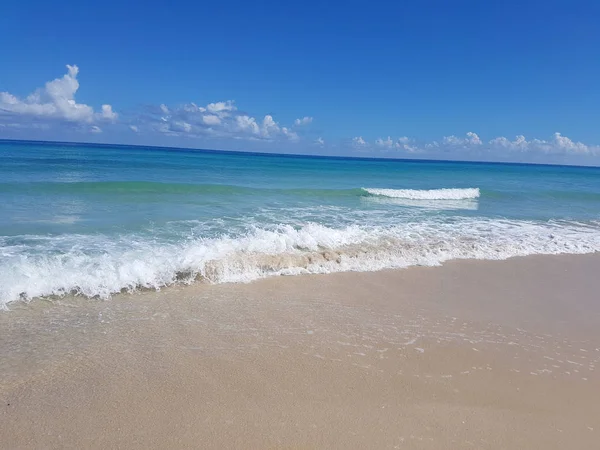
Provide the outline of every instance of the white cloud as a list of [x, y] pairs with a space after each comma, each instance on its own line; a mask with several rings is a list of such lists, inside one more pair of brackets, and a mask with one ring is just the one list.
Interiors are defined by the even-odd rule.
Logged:
[[118, 118], [118, 114], [113, 111], [111, 105], [105, 104], [101, 107], [102, 113], [101, 111], [102, 118], [103, 118], [107, 120], [114, 121]]
[[281, 130], [282, 134], [292, 141], [296, 141], [300, 139], [298, 134], [295, 132], [286, 127], [282, 127]]
[[192, 126], [191, 124], [184, 121], [175, 121], [171, 123], [171, 127], [169, 128], [173, 131], [178, 132], [188, 133], [192, 131]]
[[297, 126], [307, 125], [313, 122], [313, 117], [305, 116], [306, 117], [296, 119], [294, 123]]
[[368, 146], [368, 143], [364, 140], [362, 136], [358, 136], [353, 138], [352, 139], [352, 144], [356, 147], [364, 147]]
[[263, 125], [261, 131], [262, 136], [266, 138], [273, 138], [282, 135], [286, 137], [291, 140], [298, 140], [299, 138], [298, 134], [286, 127], [280, 127], [277, 122], [276, 123], [271, 115], [266, 115], [263, 120]]
[[[600, 156], [600, 146], [593, 146], [575, 141], [557, 132], [549, 140], [535, 139], [528, 140], [522, 135], [517, 135], [513, 141], [503, 136], [497, 137], [485, 142], [474, 132], [468, 132], [465, 137], [449, 136], [444, 137], [441, 142], [435, 141], [418, 143], [413, 139], [403, 136], [394, 141], [389, 135], [386, 139], [379, 138], [374, 141], [376, 146], [389, 151], [394, 150], [405, 151], [411, 153], [421, 153], [425, 156], [438, 157], [449, 154], [454, 158], [475, 159], [495, 159], [510, 160], [512, 155], [520, 154], [519, 160], [528, 159], [538, 161], [540, 156], [578, 156], [591, 155]], [[365, 147], [369, 144], [359, 137], [353, 139], [353, 147]]]
[[271, 115], [266, 115], [263, 120], [262, 133], [263, 136], [268, 138], [280, 132], [280, 129], [277, 123], [276, 123]]
[[204, 115], [202, 118], [204, 124], [209, 125], [218, 125], [221, 123], [221, 119], [218, 116], [210, 114], [211, 115]]
[[572, 154], [577, 155], [598, 154], [600, 149], [596, 146], [589, 146], [583, 143], [574, 141], [560, 133], [556, 132], [550, 140], [533, 139], [529, 141], [522, 135], [517, 136], [513, 142], [504, 137], [499, 137], [492, 139], [489, 143], [492, 148], [503, 150], [523, 152], [531, 152], [553, 154]]
[[390, 136], [388, 136], [386, 140], [381, 139], [383, 138], [378, 138], [375, 142], [376, 145], [380, 147], [391, 148], [393, 147], [394, 143]]
[[[142, 111], [132, 111], [123, 119], [115, 112], [110, 104], [101, 104], [99, 108], [77, 102], [76, 95], [80, 87], [79, 68], [75, 65], [67, 65], [64, 76], [49, 81], [26, 97], [19, 97], [9, 92], [0, 92], [0, 129], [3, 133], [22, 132], [34, 129], [48, 131], [57, 126], [92, 133], [109, 133], [119, 127], [141, 135], [151, 133], [177, 137], [235, 139], [245, 139], [258, 141], [295, 142], [302, 136], [314, 145], [325, 146], [324, 138], [304, 135], [307, 131], [301, 127], [311, 125], [314, 117], [306, 116], [296, 119], [286, 126], [277, 122], [273, 115], [254, 116], [239, 109], [233, 100], [218, 101], [202, 106], [190, 102], [179, 106], [163, 104], [150, 106]], [[374, 146], [383, 154], [396, 155], [400, 152], [422, 154], [426, 157], [442, 157], [470, 159], [532, 160], [538, 162], [555, 160], [564, 162], [567, 155], [574, 159], [589, 156], [600, 156], [600, 147], [579, 142], [557, 132], [546, 139], [528, 139], [521, 134], [512, 139], [502, 136], [485, 141], [475, 132], [469, 132], [462, 136], [450, 135], [436, 141], [420, 141], [404, 136], [395, 139], [389, 136], [368, 142], [360, 135], [344, 142], [345, 147], [370, 151]]]
[[[79, 82], [77, 78], [80, 69], [75, 65], [67, 65], [67, 72], [63, 77], [47, 82], [44, 87], [38, 89], [24, 99], [19, 98], [7, 92], [0, 92], [0, 120], [5, 122], [20, 123], [27, 123], [26, 120], [47, 121], [64, 121], [77, 124], [104, 121], [113, 121], [117, 120], [117, 115], [112, 109], [111, 105], [103, 104], [99, 113], [95, 113], [93, 108], [89, 105], [77, 103], [75, 99], [75, 95], [79, 88]], [[90, 130], [97, 130], [93, 126]]]
[[260, 126], [256, 123], [256, 119], [252, 117], [246, 115], [236, 116], [237, 131], [248, 132], [253, 135], [257, 135], [260, 134]]
[[409, 138], [409, 137], [404, 136], [399, 138], [398, 139], [395, 144], [395, 148], [399, 150], [402, 150], [411, 153], [415, 153], [420, 151], [420, 149], [415, 143], [414, 139]]
[[234, 104], [235, 103], [231, 100], [221, 102], [211, 103], [207, 105], [206, 110], [212, 113], [221, 113], [230, 111], [234, 111], [237, 109]]
[[461, 138], [453, 135], [444, 137], [443, 139], [443, 143], [449, 146], [466, 146], [481, 145], [482, 141], [476, 133], [472, 132], [467, 132], [465, 138]]
[[553, 141], [556, 147], [561, 150], [570, 153], [581, 153], [585, 154], [590, 152], [590, 148], [586, 145], [580, 142], [575, 142], [565, 136], [562, 136], [561, 133], [556, 132], [554, 135]]
[[398, 138], [395, 142], [389, 135], [386, 140], [381, 138], [376, 139], [375, 144], [376, 145], [383, 148], [401, 150], [413, 153], [419, 150], [415, 145], [413, 140], [405, 136]]
[[162, 104], [157, 107], [150, 107], [147, 114], [137, 126], [140, 132], [148, 130], [171, 136], [184, 136], [194, 138], [200, 137], [259, 140], [284, 140], [295, 141], [299, 139], [299, 135], [288, 127], [281, 126], [272, 115], [265, 115], [261, 121], [245, 113], [240, 112], [232, 99], [231, 100], [210, 103], [204, 107], [191, 102], [180, 106], [169, 106]]
[[526, 139], [523, 135], [518, 135], [513, 142], [505, 137], [498, 137], [493, 139], [489, 142], [493, 147], [497, 147], [514, 150], [527, 150], [529, 144]]

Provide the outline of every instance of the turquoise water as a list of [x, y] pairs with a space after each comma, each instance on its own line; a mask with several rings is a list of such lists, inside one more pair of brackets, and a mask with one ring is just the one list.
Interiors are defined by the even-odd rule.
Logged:
[[189, 150], [61, 144], [0, 142], [0, 305], [20, 299], [72, 293], [103, 298], [120, 291], [141, 288], [158, 288], [175, 283], [206, 282], [243, 282], [270, 275], [330, 272], [348, 270], [373, 270], [414, 265], [434, 265], [453, 258], [499, 259], [529, 254], [586, 253], [600, 250], [600, 168], [441, 162], [344, 159], [195, 151]]

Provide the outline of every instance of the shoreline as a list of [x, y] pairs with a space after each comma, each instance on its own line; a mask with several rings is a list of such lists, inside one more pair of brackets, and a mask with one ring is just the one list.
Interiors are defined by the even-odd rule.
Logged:
[[600, 254], [518, 257], [500, 261], [454, 260], [437, 267], [268, 278], [245, 284], [174, 286], [162, 291], [119, 295], [108, 301], [73, 298], [10, 305], [11, 311], [0, 313], [0, 401], [0, 441], [9, 448], [38, 447], [215, 448], [592, 448], [600, 431], [600, 406], [594, 397], [600, 386], [600, 304], [597, 299]]
[[[102, 284], [82, 287], [78, 285], [68, 294], [38, 294], [31, 296], [25, 294], [28, 288], [22, 286], [21, 298], [1, 299], [0, 314], [15, 307], [19, 309], [24, 304], [29, 305], [33, 302], [57, 302], [82, 299], [92, 301], [109, 301], [114, 298], [142, 295], [148, 292], [158, 292], [171, 289], [193, 288], [195, 286], [249, 284], [261, 282], [270, 278], [277, 278], [323, 276], [347, 273], [359, 274], [435, 268], [449, 265], [488, 262], [543, 258], [564, 258], [600, 255], [600, 251], [561, 253], [541, 253], [504, 255], [500, 251], [483, 256], [444, 256], [433, 262], [427, 260], [421, 261], [422, 255], [413, 255], [414, 260], [397, 264], [392, 255], [383, 254], [383, 260], [370, 265], [371, 261], [351, 260], [341, 267], [341, 258], [343, 254], [356, 256], [364, 252], [360, 248], [350, 248], [334, 250], [309, 252], [305, 254], [293, 255], [280, 254], [276, 255], [265, 254], [253, 257], [250, 263], [256, 271], [261, 272], [263, 264], [273, 270], [260, 273], [241, 273], [225, 274], [225, 280], [216, 281], [212, 280], [219, 272], [224, 270], [219, 259], [206, 262], [205, 273], [198, 273], [187, 270], [175, 273], [175, 281], [159, 283], [155, 280], [150, 287], [138, 284], [132, 289], [121, 287], [120, 291]], [[323, 268], [318, 265], [334, 262], [332, 266]], [[65, 289], [54, 286], [48, 292]], [[101, 292], [94, 294], [89, 293], [91, 289]], [[294, 261], [298, 264], [289, 266], [290, 261]], [[74, 293], [76, 291], [88, 292], [86, 294]]]

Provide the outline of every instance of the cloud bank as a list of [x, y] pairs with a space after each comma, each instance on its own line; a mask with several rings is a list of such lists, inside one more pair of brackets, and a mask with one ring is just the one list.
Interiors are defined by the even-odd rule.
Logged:
[[[516, 136], [514, 140], [504, 137], [496, 137], [488, 141], [482, 140], [479, 135], [473, 132], [467, 132], [464, 137], [452, 135], [443, 137], [441, 141], [424, 142], [420, 143], [407, 137], [401, 137], [395, 140], [388, 136], [387, 139], [379, 138], [373, 142], [373, 147], [377, 147], [395, 151], [421, 154], [425, 155], [429, 153], [469, 154], [485, 156], [518, 154], [557, 155], [600, 156], [600, 146], [590, 145], [574, 141], [558, 132], [554, 133], [549, 140], [537, 139], [528, 140], [522, 135]], [[367, 146], [371, 144], [363, 142]]]
[[394, 140], [389, 136], [385, 140], [381, 138], [375, 139], [375, 145], [382, 148], [389, 149], [393, 149], [403, 151], [410, 153], [416, 153], [420, 150], [415, 144], [414, 140], [405, 136], [398, 138]]
[[546, 139], [528, 139], [522, 135], [511, 138], [502, 136], [484, 139], [471, 130], [464, 135], [449, 135], [433, 141], [422, 141], [403, 135], [396, 137], [389, 135], [370, 140], [361, 135], [351, 138], [340, 136], [337, 140], [312, 134], [313, 116], [301, 116], [285, 127], [270, 114], [256, 116], [239, 109], [234, 100], [218, 101], [201, 106], [193, 102], [177, 105], [159, 104], [136, 108], [119, 115], [108, 102], [97, 107], [77, 102], [76, 95], [80, 87], [78, 65], [66, 65], [67, 71], [62, 77], [49, 81], [26, 97], [21, 98], [8, 92], [0, 92], [0, 137], [11, 137], [10, 132], [17, 130], [29, 138], [28, 130], [50, 133], [53, 139], [58, 139], [70, 130], [81, 134], [120, 143], [123, 136], [129, 136], [130, 143], [148, 143], [161, 136], [168, 144], [200, 147], [204, 143], [247, 141], [247, 145], [254, 140], [254, 150], [259, 150], [269, 142], [278, 143], [277, 149], [299, 153], [315, 151], [325, 154], [351, 154], [358, 151], [359, 156], [491, 160], [511, 160], [543, 162], [562, 161], [572, 158], [580, 163], [600, 164], [600, 147], [576, 141], [558, 132]]
[[192, 103], [176, 106], [169, 106], [162, 104], [157, 107], [153, 106], [147, 107], [144, 113], [135, 118], [135, 124], [131, 124], [132, 130], [139, 133], [146, 132], [152, 132], [172, 136], [195, 138], [221, 138], [259, 140], [276, 140], [281, 139], [295, 141], [299, 140], [299, 135], [288, 127], [282, 126], [270, 115], [265, 115], [261, 120], [244, 112], [239, 111], [233, 100], [227, 100], [202, 106]]

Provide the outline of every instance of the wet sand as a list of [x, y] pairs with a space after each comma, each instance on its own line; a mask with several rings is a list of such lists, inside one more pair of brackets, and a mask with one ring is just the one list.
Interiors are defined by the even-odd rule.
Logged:
[[199, 285], [119, 296], [107, 302], [73, 298], [12, 305], [10, 312], [0, 312], [0, 448], [245, 448], [574, 449], [596, 449], [600, 435], [600, 255], [518, 257], [507, 261], [454, 261], [437, 268], [413, 268], [394, 271], [271, 278], [244, 285]]

